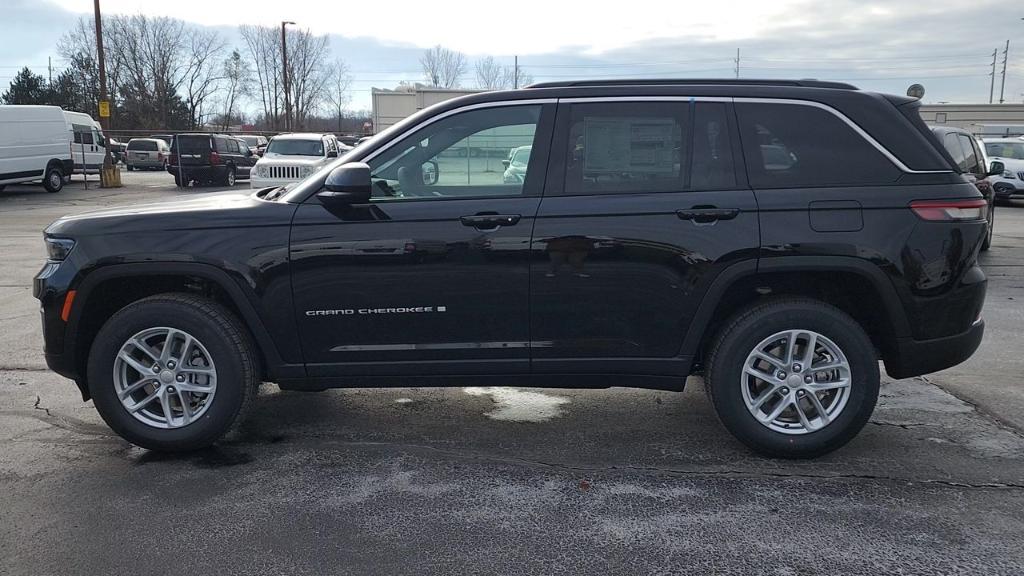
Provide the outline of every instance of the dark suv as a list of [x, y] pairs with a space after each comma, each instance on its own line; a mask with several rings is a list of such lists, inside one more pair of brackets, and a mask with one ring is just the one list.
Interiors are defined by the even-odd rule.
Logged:
[[236, 179], [249, 179], [252, 168], [258, 159], [245, 141], [232, 136], [215, 134], [179, 134], [173, 138], [166, 170], [174, 176], [175, 184], [181, 188], [192, 182], [199, 184], [207, 184], [211, 183], [229, 186], [235, 185]]
[[[805, 81], [644, 81], [550, 83], [448, 100], [410, 117], [295, 185], [100, 212], [58, 220], [45, 231], [50, 257], [34, 284], [41, 303], [48, 365], [74, 381], [113, 429], [133, 443], [157, 450], [189, 450], [212, 444], [238, 422], [263, 380], [287, 389], [496, 382], [555, 387], [633, 386], [679, 391], [691, 374], [700, 374], [722, 424], [740, 440], [762, 453], [787, 457], [817, 456], [845, 444], [867, 423], [879, 393], [879, 359], [891, 377], [904, 378], [947, 368], [968, 358], [981, 343], [986, 277], [975, 261], [986, 233], [985, 200], [919, 117], [916, 99], [863, 92], [846, 84]], [[524, 145], [532, 148], [521, 178], [505, 179], [495, 160]], [[481, 150], [476, 158], [457, 150]]]

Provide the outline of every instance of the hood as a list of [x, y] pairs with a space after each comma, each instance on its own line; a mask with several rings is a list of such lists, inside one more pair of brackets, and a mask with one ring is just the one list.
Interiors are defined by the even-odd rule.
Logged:
[[1003, 163], [1006, 169], [1015, 172], [1024, 170], [1024, 159], [1007, 158], [999, 156], [989, 156], [988, 158], [989, 162], [994, 161], [998, 161]]
[[61, 217], [49, 226], [45, 232], [49, 235], [74, 237], [84, 235], [116, 234], [212, 228], [232, 228], [275, 225], [287, 225], [296, 206], [278, 202], [264, 201], [249, 193], [222, 193], [169, 201], [110, 208]]
[[261, 159], [257, 161], [257, 166], [272, 166], [276, 165], [289, 166], [316, 166], [324, 163], [332, 159], [322, 156], [304, 156], [282, 155], [266, 153]]

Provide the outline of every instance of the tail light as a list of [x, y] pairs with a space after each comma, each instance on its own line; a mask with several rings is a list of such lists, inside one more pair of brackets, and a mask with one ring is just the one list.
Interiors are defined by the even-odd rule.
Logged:
[[404, 248], [404, 252], [407, 253], [413, 253], [416, 251], [416, 247], [415, 243], [407, 242], [409, 243], [405, 243]]
[[173, 153], [171, 153], [168, 157], [168, 163], [172, 165], [177, 165], [178, 163], [178, 159], [177, 154]]
[[161, 151], [159, 154], [158, 152], [158, 160], [162, 160], [161, 161], [164, 159], [164, 155]]
[[220, 164], [221, 160], [219, 154], [215, 151], [211, 151], [210, 154], [209, 159], [211, 164], [216, 165]]
[[968, 200], [938, 200], [914, 201], [909, 205], [915, 214], [923, 220], [932, 221], [960, 221], [983, 220], [986, 215], [987, 200], [979, 198]]

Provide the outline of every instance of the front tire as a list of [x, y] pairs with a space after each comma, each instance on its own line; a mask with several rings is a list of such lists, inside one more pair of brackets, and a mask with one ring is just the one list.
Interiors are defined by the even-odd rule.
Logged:
[[43, 181], [44, 188], [47, 192], [54, 193], [60, 192], [62, 190], [64, 183], [64, 175], [62, 169], [56, 166], [51, 166], [46, 169]]
[[236, 317], [218, 303], [201, 297], [183, 294], [162, 294], [137, 301], [120, 310], [107, 321], [96, 336], [88, 358], [89, 389], [98, 412], [110, 427], [129, 442], [152, 450], [174, 452], [195, 450], [209, 446], [227, 434], [243, 419], [258, 389], [257, 359], [245, 330]]
[[723, 425], [739, 440], [757, 452], [771, 457], [794, 458], [813, 458], [835, 450], [850, 441], [866, 424], [876, 404], [879, 391], [879, 371], [877, 357], [870, 339], [858, 323], [841, 310], [819, 301], [802, 298], [783, 298], [752, 305], [733, 316], [715, 337], [708, 359], [705, 383], [709, 397]]

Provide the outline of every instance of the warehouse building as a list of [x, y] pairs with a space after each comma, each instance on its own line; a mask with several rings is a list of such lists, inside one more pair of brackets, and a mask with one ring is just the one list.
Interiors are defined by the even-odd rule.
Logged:
[[418, 111], [437, 103], [461, 96], [477, 93], [481, 90], [447, 89], [426, 86], [418, 83], [414, 85], [401, 86], [395, 90], [372, 88], [372, 119], [374, 132], [378, 133], [386, 129]]
[[926, 123], [936, 125], [946, 125], [965, 129], [979, 136], [1013, 136], [1024, 135], [1024, 104], [926, 104], [921, 106], [920, 114]]

